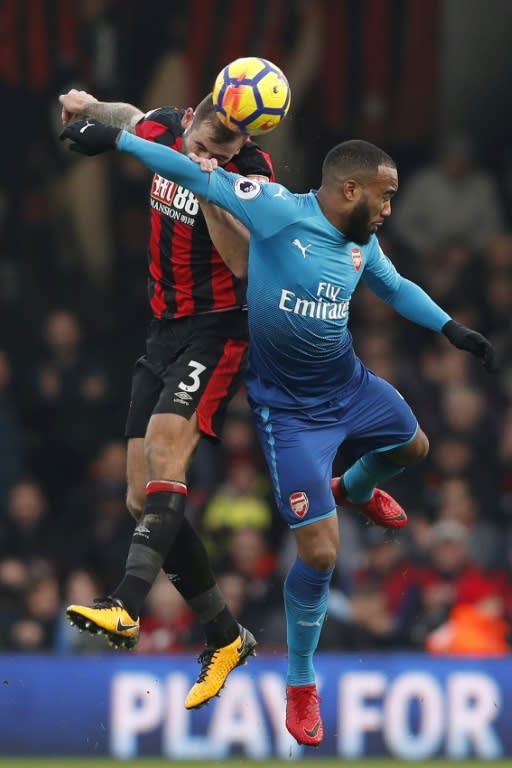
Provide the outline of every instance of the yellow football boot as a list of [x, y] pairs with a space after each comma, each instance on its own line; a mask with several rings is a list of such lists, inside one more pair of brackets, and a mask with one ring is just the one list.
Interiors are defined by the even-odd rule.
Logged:
[[133, 619], [126, 610], [121, 600], [110, 597], [95, 600], [93, 606], [71, 605], [67, 607], [66, 612], [68, 618], [72, 624], [77, 626], [80, 631], [86, 631], [92, 634], [105, 634], [110, 644], [118, 648], [132, 649], [137, 644], [140, 632], [140, 624], [139, 619]]
[[236, 667], [247, 663], [247, 657], [254, 654], [257, 643], [251, 632], [239, 625], [239, 635], [231, 644], [218, 648], [211, 646], [207, 646], [197, 659], [201, 664], [201, 670], [196, 682], [190, 690], [185, 701], [185, 709], [197, 708], [209, 702], [211, 698], [219, 694], [224, 685], [229, 674]]

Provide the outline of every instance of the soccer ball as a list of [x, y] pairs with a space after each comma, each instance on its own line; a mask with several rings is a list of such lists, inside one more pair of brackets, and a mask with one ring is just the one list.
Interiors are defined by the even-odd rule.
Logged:
[[217, 116], [227, 128], [249, 135], [256, 135], [268, 133], [276, 128], [288, 112], [290, 104], [290, 89], [287, 79], [281, 70], [270, 61], [257, 57], [238, 58], [223, 68], [216, 78], [213, 89], [213, 100]]

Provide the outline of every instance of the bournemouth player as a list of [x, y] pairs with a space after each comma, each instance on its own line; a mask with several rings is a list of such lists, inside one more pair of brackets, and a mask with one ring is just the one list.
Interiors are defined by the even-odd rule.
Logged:
[[[136, 361], [126, 431], [128, 442], [128, 508], [138, 522], [133, 534], [123, 580], [107, 597], [90, 606], [70, 605], [67, 612], [73, 623], [92, 633], [103, 632], [114, 645], [133, 648], [139, 637], [139, 616], [145, 599], [162, 566], [204, 627], [207, 647], [200, 657], [201, 673], [186, 698], [186, 708], [199, 707], [220, 691], [229, 672], [254, 652], [256, 641], [250, 632], [239, 625], [229, 611], [214, 578], [204, 546], [185, 515], [187, 469], [201, 436], [216, 440], [220, 435], [227, 405], [242, 382], [248, 342], [245, 281], [234, 275], [246, 275], [248, 232], [226, 212], [199, 200], [188, 188], [155, 173], [150, 188], [149, 297], [153, 318], [144, 355]], [[99, 102], [86, 92], [73, 90], [60, 97], [64, 124], [77, 115], [102, 118], [160, 145], [185, 153], [196, 152], [200, 157], [213, 158], [227, 169], [261, 182], [274, 179], [270, 157], [245, 137], [224, 127], [216, 117], [210, 94], [194, 109], [159, 108], [145, 114], [130, 104]]]

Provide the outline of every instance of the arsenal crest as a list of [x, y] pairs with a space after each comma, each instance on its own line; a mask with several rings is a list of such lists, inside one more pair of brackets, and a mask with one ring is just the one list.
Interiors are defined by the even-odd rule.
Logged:
[[361, 268], [362, 262], [362, 258], [360, 249], [356, 247], [351, 249], [351, 254], [354, 267], [357, 272], [359, 272]]
[[307, 496], [305, 492], [301, 491], [298, 491], [291, 494], [289, 498], [290, 506], [292, 511], [296, 516], [300, 518], [304, 518], [308, 511], [309, 507], [309, 501]]

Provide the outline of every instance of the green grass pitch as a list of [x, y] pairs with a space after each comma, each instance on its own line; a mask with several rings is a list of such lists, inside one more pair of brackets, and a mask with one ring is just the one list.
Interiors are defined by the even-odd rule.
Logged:
[[195, 768], [199, 766], [209, 768], [219, 768], [224, 765], [228, 768], [282, 768], [300, 765], [304, 768], [361, 768], [440, 768], [512, 768], [512, 758], [498, 761], [465, 760], [461, 761], [452, 761], [438, 760], [413, 762], [401, 761], [390, 758], [351, 761], [338, 758], [292, 760], [273, 760], [255, 761], [244, 758], [234, 758], [226, 760], [198, 761], [177, 761], [166, 759], [151, 759], [119, 760], [108, 758], [61, 758], [32, 757], [28, 758], [0, 758], [0, 768], [57, 768], [165, 768]]

